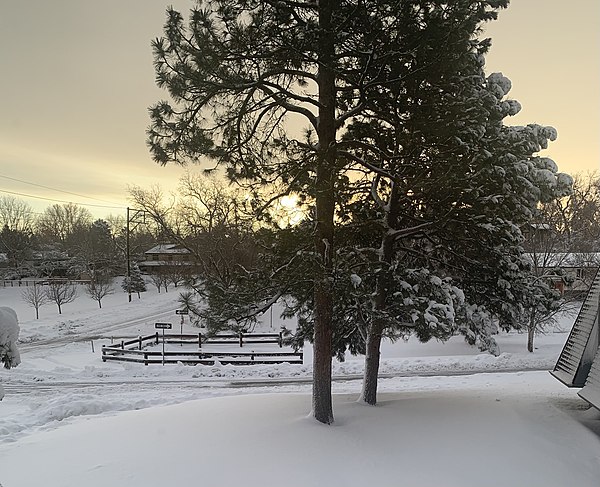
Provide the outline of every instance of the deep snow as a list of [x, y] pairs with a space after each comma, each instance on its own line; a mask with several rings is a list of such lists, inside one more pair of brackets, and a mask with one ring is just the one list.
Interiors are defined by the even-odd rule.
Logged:
[[[33, 310], [20, 301], [18, 288], [0, 288], [0, 306], [12, 306], [20, 317], [22, 364], [13, 370], [0, 372], [8, 396], [0, 403], [0, 485], [7, 486], [184, 485], [192, 481], [218, 485], [358, 485], [460, 485], [597, 486], [600, 470], [599, 418], [576, 393], [556, 381], [546, 371], [497, 373], [501, 370], [552, 368], [573, 318], [566, 318], [560, 328], [538, 338], [535, 354], [526, 353], [526, 335], [515, 333], [498, 335], [502, 353], [498, 358], [483, 354], [456, 338], [445, 344], [409, 342], [387, 343], [383, 350], [380, 406], [373, 408], [356, 403], [360, 387], [361, 356], [334, 365], [335, 426], [326, 428], [309, 419], [311, 359], [310, 347], [305, 350], [305, 365], [233, 366], [149, 366], [101, 362], [99, 349], [112, 336], [151, 334], [154, 321], [172, 321], [177, 332], [180, 318], [175, 316], [177, 292], [157, 294], [152, 290], [130, 303], [122, 292], [106, 297], [101, 310], [87, 295], [64, 307], [63, 316], [47, 304], [36, 322]], [[266, 331], [279, 329], [279, 321], [266, 316], [262, 328]], [[197, 330], [185, 323], [183, 332]], [[475, 375], [442, 376], [459, 372]]]

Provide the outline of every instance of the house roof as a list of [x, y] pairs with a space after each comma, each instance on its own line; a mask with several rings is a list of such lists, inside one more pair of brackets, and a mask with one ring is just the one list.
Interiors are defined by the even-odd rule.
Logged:
[[185, 248], [178, 244], [159, 244], [146, 251], [145, 254], [188, 254], [191, 252]]
[[530, 228], [537, 230], [551, 230], [551, 225], [547, 223], [531, 223], [529, 224]]
[[539, 253], [527, 253], [526, 255], [528, 259], [539, 267], [584, 267], [589, 268], [600, 267], [600, 252], [584, 252], [566, 253], [562, 252], [550, 253], [541, 252]]
[[140, 262], [138, 264], [141, 268], [160, 267], [187, 266], [191, 266], [196, 265], [192, 262], [188, 261], [176, 261], [176, 262], [161, 260], [156, 261], [150, 260]]

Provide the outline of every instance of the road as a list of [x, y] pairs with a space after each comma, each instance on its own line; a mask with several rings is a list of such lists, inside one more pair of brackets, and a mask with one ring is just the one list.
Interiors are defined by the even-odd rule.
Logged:
[[[312, 384], [312, 377], [279, 378], [261, 378], [237, 379], [233, 380], [218, 378], [177, 379], [163, 379], [159, 378], [141, 379], [135, 378], [124, 380], [111, 379], [61, 381], [33, 381], [13, 380], [3, 383], [5, 391], [12, 394], [41, 394], [74, 391], [90, 393], [100, 391], [104, 394], [108, 391], [116, 392], [126, 387], [128, 391], [136, 390], [140, 392], [147, 390], [159, 391], [162, 395], [172, 390], [226, 389], [277, 387], [308, 385]], [[399, 372], [391, 374], [380, 374], [379, 379], [417, 377], [441, 377], [464, 376], [483, 374], [514, 373], [544, 371], [548, 369], [529, 367], [531, 368], [479, 369], [475, 370], [413, 371]], [[362, 380], [362, 375], [340, 375], [332, 377], [333, 383], [338, 383]]]
[[[129, 320], [110, 324], [102, 324], [90, 327], [86, 329], [85, 335], [72, 335], [62, 336], [25, 343], [19, 345], [19, 349], [24, 352], [46, 348], [57, 348], [73, 342], [82, 342], [104, 338], [111, 338], [111, 332], [125, 333], [129, 329], [134, 328], [136, 329], [151, 322], [163, 319], [168, 316], [172, 317], [174, 314], [174, 308], [169, 310], [144, 316]], [[116, 333], [113, 337], [117, 338]]]

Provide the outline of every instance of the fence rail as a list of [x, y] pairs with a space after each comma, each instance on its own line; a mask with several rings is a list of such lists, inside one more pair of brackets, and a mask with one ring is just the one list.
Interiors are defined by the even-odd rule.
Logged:
[[201, 333], [196, 334], [170, 333], [160, 334], [157, 332], [151, 335], [134, 337], [128, 341], [122, 340], [116, 345], [111, 345], [111, 347], [119, 347], [122, 349], [131, 345], [137, 345], [140, 350], [144, 343], [153, 341], [156, 345], [164, 338], [164, 342], [170, 344], [180, 344], [197, 345], [201, 349], [203, 344], [239, 344], [240, 348], [247, 344], [278, 344], [281, 349], [283, 346], [283, 333], [264, 333], [260, 334], [256, 333], [247, 334], [243, 333], [235, 334], [223, 334], [208, 336]]
[[202, 344], [227, 344], [238, 343], [241, 348], [244, 344], [257, 343], [271, 343], [278, 344], [281, 349], [283, 345], [282, 333], [260, 334], [229, 334], [206, 337], [201, 334], [164, 334], [164, 344], [198, 345], [198, 351], [171, 350], [167, 351], [155, 350], [144, 350], [144, 346], [151, 344], [157, 345], [162, 342], [163, 336], [157, 332], [155, 334], [139, 337], [108, 346], [104, 345], [102, 349], [102, 361], [118, 361], [142, 363], [146, 365], [157, 363], [180, 363], [192, 365], [214, 365], [217, 361], [223, 364], [245, 365], [285, 363], [303, 364], [303, 352], [257, 352], [253, 351], [247, 352], [237, 351], [206, 352], [202, 350]]
[[83, 284], [87, 284], [91, 281], [88, 279], [77, 279], [47, 278], [42, 279], [4, 279], [0, 280], [1, 286], [4, 287], [26, 287], [38, 285], [48, 285], [54, 283], [64, 283]]

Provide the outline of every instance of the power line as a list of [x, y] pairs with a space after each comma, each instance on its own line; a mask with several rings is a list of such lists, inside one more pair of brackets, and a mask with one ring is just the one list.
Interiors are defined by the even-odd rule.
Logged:
[[85, 195], [80, 194], [51, 187], [31, 182], [16, 178], [3, 175], [0, 174], [0, 178], [2, 178], [34, 186], [66, 194], [69, 194], [74, 196], [81, 197], [98, 201], [105, 203], [115, 204], [115, 203]]
[[63, 203], [71, 203], [76, 204], [82, 206], [86, 206], [102, 208], [114, 209], [118, 209], [125, 210], [127, 207], [119, 206], [114, 206], [102, 205], [87, 203], [75, 203], [71, 201], [62, 200], [44, 197], [32, 195], [27, 194], [23, 193], [0, 189], [0, 192], [9, 194], [38, 199], [43, 200], [56, 202]]

